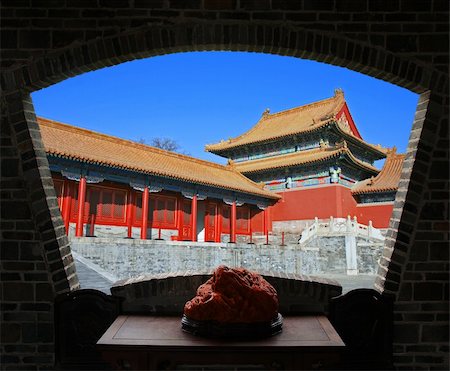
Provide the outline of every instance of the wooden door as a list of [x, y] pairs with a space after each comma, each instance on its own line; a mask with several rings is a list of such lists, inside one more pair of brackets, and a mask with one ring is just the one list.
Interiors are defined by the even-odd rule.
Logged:
[[180, 228], [179, 232], [180, 240], [192, 240], [192, 221], [191, 223], [192, 215], [192, 210], [191, 212], [192, 202], [189, 200], [182, 200], [181, 205], [181, 209]]
[[206, 208], [205, 219], [205, 242], [220, 242], [220, 237], [218, 233], [218, 222], [217, 224], [218, 216], [218, 205], [215, 203], [208, 203]]

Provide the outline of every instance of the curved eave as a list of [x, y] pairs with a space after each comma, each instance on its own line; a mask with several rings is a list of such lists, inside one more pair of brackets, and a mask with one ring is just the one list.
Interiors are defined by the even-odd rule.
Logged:
[[321, 129], [328, 126], [333, 128], [341, 135], [351, 142], [368, 150], [374, 154], [376, 159], [382, 159], [386, 157], [386, 151], [368, 143], [361, 139], [342, 130], [334, 118], [331, 118], [312, 125], [307, 129], [292, 133], [263, 139], [248, 143], [234, 145], [232, 144], [223, 148], [213, 149], [211, 145], [205, 147], [205, 151], [220, 155], [226, 153], [226, 152], [238, 149], [251, 145], [269, 143], [278, 140], [286, 139], [296, 135], [308, 134], [319, 131]]
[[[347, 161], [353, 166], [355, 166], [371, 174], [376, 175], [380, 172], [378, 169], [357, 159], [346, 146], [341, 148], [333, 149], [324, 150], [322, 153], [318, 152], [318, 156], [319, 157], [305, 160], [304, 155], [306, 153], [299, 152], [278, 156], [262, 160], [253, 160], [257, 167], [259, 161], [261, 167], [248, 170], [243, 169], [239, 169], [239, 165], [236, 165], [237, 170], [244, 174], [254, 174], [272, 170], [295, 166], [306, 165], [328, 161], [332, 159], [344, 156]], [[279, 162], [271, 165], [270, 163], [265, 165], [264, 162], [268, 162], [272, 160], [278, 160]], [[246, 162], [251, 164], [251, 161]]]
[[364, 180], [355, 184], [352, 189], [352, 194], [356, 195], [363, 194], [395, 192], [398, 190], [398, 184], [400, 180], [405, 155], [400, 154], [396, 154], [396, 149], [395, 147], [387, 151], [387, 158], [382, 169], [378, 175], [369, 179]]
[[[230, 139], [226, 141], [205, 146], [205, 150], [212, 153], [219, 154], [231, 150], [251, 145], [255, 143], [260, 144], [269, 142], [291, 136], [312, 131], [329, 121], [342, 107], [345, 103], [343, 92], [336, 90], [334, 96], [297, 107], [271, 114], [265, 114], [251, 129], [237, 137]], [[247, 139], [264, 124], [266, 120], [271, 120], [291, 115], [292, 114], [306, 114], [311, 123], [312, 130], [306, 129], [302, 123], [301, 128], [278, 136], [274, 128], [275, 133], [270, 133], [265, 137], [260, 139], [252, 140]], [[273, 122], [268, 125], [275, 125], [280, 125], [280, 122]], [[243, 143], [236, 143], [240, 141], [246, 141]], [[292, 122], [298, 119], [294, 117]]]
[[[256, 190], [252, 191], [241, 188], [230, 187], [226, 185], [212, 182], [206, 182], [200, 179], [185, 177], [178, 177], [168, 173], [153, 171], [147, 169], [136, 167], [123, 165], [123, 164], [112, 162], [96, 160], [85, 156], [77, 156], [50, 150], [47, 150], [47, 155], [65, 159], [113, 168], [124, 169], [122, 170], [132, 171], [148, 175], [153, 175], [176, 180], [220, 188], [252, 195], [256, 195], [261, 197], [273, 199], [275, 200], [280, 198], [279, 196], [271, 192], [262, 190], [258, 192]], [[254, 183], [250, 186], [260, 189], [258, 185], [238, 172], [236, 172], [238, 176], [246, 178], [242, 180], [250, 183]], [[224, 171], [233, 171], [231, 170], [224, 169]]]
[[380, 171], [380, 170], [370, 165], [365, 163], [358, 159], [348, 150], [347, 150], [342, 154], [344, 155], [346, 159], [348, 159], [350, 163], [355, 165], [360, 168], [374, 175], [377, 175]]
[[[312, 164], [327, 161], [334, 158], [338, 158], [344, 151], [337, 150], [337, 151], [332, 152], [327, 156], [322, 157], [317, 159], [314, 159], [306, 161], [299, 158], [296, 160], [289, 161], [289, 159], [283, 164], [270, 165], [256, 169], [247, 171], [243, 170], [239, 170], [239, 167], [237, 166], [238, 171], [239, 171], [243, 174], [252, 174], [264, 172], [270, 170], [280, 169], [288, 167]], [[289, 154], [287, 155], [282, 155], [285, 156], [293, 155]], [[299, 153], [295, 153], [299, 157]]]
[[234, 145], [230, 143], [230, 145], [225, 147], [217, 148], [218, 149], [210, 148], [214, 145], [209, 145], [205, 146], [205, 151], [219, 155], [231, 150], [233, 150], [251, 145], [269, 143], [278, 140], [289, 138], [295, 135], [306, 134], [314, 132], [320, 129], [328, 124], [332, 120], [325, 120], [314, 124], [308, 129], [283, 135], [275, 136], [269, 138], [265, 138], [247, 143], [239, 144]]
[[[372, 189], [367, 189], [369, 188], [361, 189], [356, 189], [351, 191], [352, 194], [355, 195], [368, 194], [379, 193], [396, 192], [398, 189], [398, 187], [375, 187]], [[366, 184], [368, 183], [364, 183], [359, 186], [371, 187]]]
[[382, 159], [386, 157], [386, 149], [379, 148], [376, 146], [372, 145], [357, 137], [348, 133], [341, 128], [337, 122], [333, 120], [332, 123], [333, 128], [337, 130], [339, 134], [343, 135], [348, 141], [370, 150], [372, 153], [377, 154], [376, 160]]

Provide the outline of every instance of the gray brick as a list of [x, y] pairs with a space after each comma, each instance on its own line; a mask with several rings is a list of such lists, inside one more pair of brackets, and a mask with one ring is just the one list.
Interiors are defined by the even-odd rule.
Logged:
[[448, 342], [449, 340], [449, 328], [448, 324], [444, 325], [424, 325], [422, 331], [421, 341], [426, 342]]

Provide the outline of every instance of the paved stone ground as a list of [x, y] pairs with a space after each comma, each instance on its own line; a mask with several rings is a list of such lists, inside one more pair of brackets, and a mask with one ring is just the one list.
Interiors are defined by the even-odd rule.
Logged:
[[96, 289], [103, 292], [107, 294], [111, 294], [110, 289], [114, 281], [107, 278], [96, 270], [92, 268], [94, 268], [93, 264], [89, 264], [89, 267], [84, 260], [74, 254], [75, 262], [78, 278], [80, 283], [81, 289]]

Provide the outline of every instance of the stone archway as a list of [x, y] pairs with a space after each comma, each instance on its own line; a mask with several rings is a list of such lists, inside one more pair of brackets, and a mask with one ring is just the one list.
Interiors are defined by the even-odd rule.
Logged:
[[[229, 23], [202, 21], [186, 23], [180, 20], [172, 24], [145, 27], [93, 40], [76, 42], [59, 49], [53, 49], [16, 67], [12, 66], [2, 74], [2, 132], [6, 139], [1, 145], [14, 153], [7, 159], [8, 165], [13, 164], [14, 170], [8, 170], [11, 178], [9, 185], [21, 200], [21, 205], [29, 205], [29, 210], [19, 208], [15, 201], [8, 201], [9, 212], [28, 223], [7, 224], [10, 230], [2, 234], [11, 246], [11, 259], [21, 263], [22, 254], [28, 258], [23, 238], [32, 241], [32, 258], [37, 260], [29, 266], [41, 275], [38, 281], [23, 285], [9, 284], [6, 291], [19, 293], [11, 296], [19, 301], [25, 296], [45, 302], [44, 312], [51, 317], [53, 294], [77, 289], [77, 279], [69, 245], [57, 204], [47, 160], [36, 121], [30, 93], [76, 75], [131, 60], [176, 52], [208, 50], [253, 51], [310, 59], [348, 68], [404, 87], [421, 94], [414, 121], [400, 184], [377, 282], [377, 288], [407, 301], [413, 299], [411, 273], [416, 268], [408, 266], [411, 254], [416, 254], [415, 259], [421, 259], [418, 245], [436, 237], [428, 220], [445, 219], [446, 208], [427, 201], [423, 194], [430, 190], [423, 186], [430, 176], [436, 180], [445, 179], [445, 159], [440, 161], [430, 155], [437, 143], [442, 148], [439, 136], [445, 136], [445, 96], [448, 92], [447, 76], [418, 63], [402, 58], [381, 48], [328, 32], [311, 31], [284, 23], [276, 24], [245, 21]], [[414, 294], [414, 300], [426, 300], [432, 295], [444, 300], [443, 288], [418, 282]], [[21, 325], [8, 324], [10, 332], [21, 331]], [[47, 318], [49, 332], [53, 322]], [[411, 332], [419, 326], [413, 322]], [[435, 271], [445, 272], [445, 267]], [[51, 359], [41, 363], [51, 364]], [[428, 255], [423, 259], [434, 260]], [[418, 339], [418, 330], [413, 334]], [[443, 291], [436, 294], [433, 289]]]
[[[392, 292], [399, 282], [398, 273], [393, 276], [389, 273], [391, 265], [395, 265], [395, 272], [401, 271], [401, 260], [396, 261], [396, 235], [401, 222], [403, 206], [407, 200], [408, 181], [413, 168], [417, 141], [420, 136], [429, 95], [425, 90], [435, 88], [438, 83], [424, 67], [405, 60], [401, 60], [390, 53], [354, 41], [336, 37], [330, 34], [257, 24], [248, 25], [207, 23], [197, 24], [188, 23], [165, 27], [155, 26], [103, 39], [99, 39], [53, 52], [31, 62], [27, 65], [6, 75], [5, 88], [12, 93], [6, 95], [7, 103], [15, 102], [18, 111], [26, 114], [17, 116], [18, 121], [13, 123], [17, 136], [25, 139], [18, 143], [23, 156], [34, 151], [37, 167], [27, 169], [24, 174], [29, 186], [33, 188], [39, 202], [32, 203], [33, 213], [42, 217], [38, 225], [42, 233], [46, 256], [57, 292], [76, 287], [76, 280], [68, 242], [63, 232], [63, 227], [49, 179], [51, 179], [37, 125], [31, 100], [28, 93], [82, 73], [132, 60], [170, 53], [188, 51], [211, 50], [254, 51], [316, 60], [352, 69], [410, 89], [422, 95], [419, 104], [420, 119], [414, 122], [412, 139], [409, 144], [401, 184], [394, 208], [394, 213], [376, 286], [381, 291], [387, 289]], [[385, 288], [384, 282], [386, 278], [393, 284]], [[69, 284], [64, 286], [64, 280], [68, 280]]]

